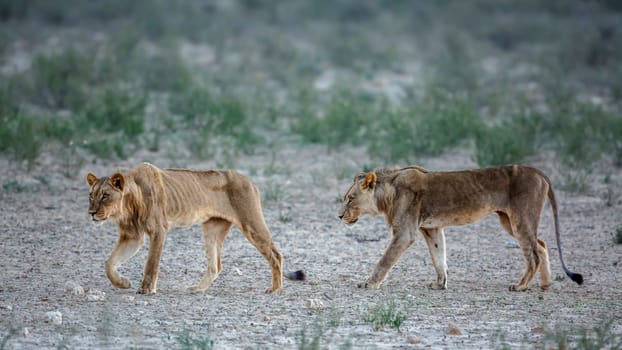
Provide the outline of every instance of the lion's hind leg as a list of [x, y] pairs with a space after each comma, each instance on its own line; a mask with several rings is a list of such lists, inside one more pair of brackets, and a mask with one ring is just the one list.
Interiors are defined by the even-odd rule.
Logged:
[[538, 238], [538, 253], [540, 260], [540, 282], [539, 287], [543, 290], [547, 290], [552, 284], [552, 280], [551, 275], [549, 258], [546, 243]]
[[272, 239], [270, 232], [262, 219], [260, 223], [256, 223], [251, 226], [243, 226], [241, 229], [246, 237], [256, 248], [267, 261], [272, 271], [272, 287], [266, 290], [266, 293], [271, 293], [278, 292], [282, 289], [283, 279], [283, 274], [282, 270], [283, 260], [282, 254], [277, 249]]
[[523, 275], [517, 284], [513, 284], [509, 286], [510, 291], [523, 291], [527, 290], [536, 273], [540, 268], [542, 263], [541, 256], [541, 246], [539, 246], [536, 236], [536, 226], [522, 222], [512, 228], [518, 241], [524, 257], [526, 266]]
[[[537, 231], [537, 223], [521, 222], [514, 224], [513, 219], [508, 214], [499, 211], [498, 214], [501, 226], [512, 236], [517, 239], [525, 259], [526, 269], [521, 278], [517, 284], [510, 284], [509, 291], [526, 291], [539, 268], [544, 282], [546, 275], [542, 271], [549, 268], [548, 260], [548, 256], [545, 245], [544, 254], [542, 248], [539, 244], [540, 241], [536, 239]], [[548, 275], [550, 277], [550, 271]]]
[[232, 226], [232, 222], [217, 218], [212, 218], [202, 224], [203, 235], [205, 246], [205, 251], [207, 262], [206, 270], [199, 283], [187, 289], [191, 292], [203, 292], [207, 290], [216, 279], [222, 270], [221, 254], [224, 241]]

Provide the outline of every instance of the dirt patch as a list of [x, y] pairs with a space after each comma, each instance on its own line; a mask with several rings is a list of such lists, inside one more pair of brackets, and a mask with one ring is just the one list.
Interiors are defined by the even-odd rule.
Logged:
[[[436, 277], [426, 247], [420, 238], [397, 264], [379, 291], [357, 289], [355, 285], [368, 275], [389, 242], [389, 232], [382, 218], [366, 218], [349, 228], [337, 220], [338, 201], [354, 173], [371, 163], [362, 150], [350, 149], [330, 154], [318, 146], [277, 151], [276, 156], [266, 151], [237, 159], [237, 169], [249, 176], [263, 192], [264, 216], [284, 257], [286, 270], [304, 269], [308, 277], [305, 282], [286, 281], [281, 295], [263, 294], [271, 282], [269, 266], [237, 229], [232, 231], [224, 245], [222, 274], [206, 294], [187, 294], [184, 288], [198, 281], [206, 266], [199, 226], [170, 231], [163, 254], [157, 294], [152, 297], [134, 294], [142, 275], [146, 247], [119, 270], [134, 283], [131, 291], [113, 288], [104, 274], [103, 265], [116, 240], [117, 230], [114, 224], [92, 225], [86, 215], [88, 190], [83, 177], [87, 171], [103, 174], [147, 160], [165, 168], [171, 161], [156, 154], [142, 153], [123, 163], [100, 163], [85, 167], [77, 179], [65, 178], [50, 162], [35, 171], [49, 178], [42, 182], [34, 173], [13, 175], [25, 188], [4, 187], [1, 193], [0, 220], [0, 336], [6, 340], [6, 348], [188, 348], [212, 345], [216, 348], [301, 348], [317, 340], [322, 348], [486, 348], [542, 345], [546, 334], [557, 328], [571, 331], [584, 327], [593, 328], [603, 320], [614, 320], [612, 333], [622, 334], [622, 294], [620, 290], [622, 246], [614, 244], [611, 233], [621, 225], [620, 205], [607, 206], [601, 197], [571, 195], [557, 190], [565, 260], [571, 270], [584, 274], [585, 284], [579, 287], [562, 275], [548, 206], [540, 224], [540, 237], [549, 243], [553, 276], [558, 276], [549, 292], [542, 292], [534, 285], [528, 292], [508, 292], [508, 286], [520, 277], [523, 267], [522, 255], [492, 216], [472, 225], [446, 229], [449, 276], [448, 291], [429, 290], [426, 286]], [[472, 167], [469, 157], [448, 155], [428, 160], [423, 164], [434, 170]], [[389, 321], [378, 328], [368, 321], [375, 311], [389, 308], [404, 318], [397, 330]], [[187, 165], [198, 168], [212, 168], [215, 164], [208, 162]], [[2, 163], [3, 173], [15, 174], [7, 163]], [[610, 177], [620, 178], [618, 168]]]

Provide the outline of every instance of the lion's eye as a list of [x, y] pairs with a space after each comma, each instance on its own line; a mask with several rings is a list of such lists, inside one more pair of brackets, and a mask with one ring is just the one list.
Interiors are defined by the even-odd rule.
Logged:
[[354, 198], [353, 196], [349, 196], [348, 199], [348, 204], [351, 204]]
[[103, 194], [101, 198], [102, 201], [106, 201], [108, 199], [109, 195], [107, 194]]

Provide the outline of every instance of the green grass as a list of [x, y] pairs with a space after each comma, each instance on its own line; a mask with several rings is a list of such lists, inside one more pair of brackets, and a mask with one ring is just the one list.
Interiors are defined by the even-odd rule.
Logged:
[[299, 109], [293, 116], [293, 131], [301, 135], [306, 142], [324, 144], [334, 149], [347, 144], [360, 144], [366, 137], [370, 126], [371, 118], [376, 102], [373, 97], [365, 94], [356, 94], [344, 88], [337, 88], [331, 91], [328, 103], [322, 104], [322, 95], [316, 95], [310, 88], [305, 88], [297, 94]]
[[[4, 72], [0, 92], [0, 154], [33, 166], [39, 153], [51, 143], [78, 150], [88, 150], [93, 157], [124, 158], [143, 148], [158, 151], [165, 145], [167, 154], [186, 155], [199, 159], [218, 158], [224, 147], [234, 158], [238, 152], [252, 153], [258, 146], [274, 145], [272, 139], [322, 144], [332, 152], [351, 145], [365, 147], [376, 163], [407, 163], [475, 144], [473, 158], [482, 166], [521, 162], [542, 151], [551, 151], [567, 165], [590, 165], [605, 157], [622, 166], [622, 116], [619, 102], [622, 56], [620, 37], [606, 22], [598, 21], [580, 27], [583, 6], [574, 1], [503, 3], [485, 0], [476, 6], [452, 0], [430, 3], [393, 2], [388, 6], [351, 0], [317, 1], [312, 3], [244, 1], [233, 7], [192, 0], [173, 5], [140, 0], [128, 5], [116, 0], [100, 4], [64, 0], [54, 6], [38, 0], [26, 6], [11, 2], [0, 4], [0, 17], [10, 21], [12, 30], [1, 30], [0, 61], [8, 67], [23, 50], [30, 65]], [[405, 96], [392, 100], [368, 89], [384, 74], [415, 79], [415, 85], [395, 83]], [[591, 3], [594, 18], [621, 16], [612, 1], [602, 0]], [[193, 45], [211, 50], [212, 61], [180, 49]], [[315, 89], [316, 81], [326, 73], [333, 73], [336, 78], [329, 89]], [[14, 136], [22, 134], [37, 142], [23, 144]], [[13, 50], [13, 43], [29, 42], [25, 49]], [[45, 35], [30, 32], [35, 21]], [[422, 69], [410, 71], [412, 62], [423, 63]], [[534, 15], [543, 13], [550, 17], [546, 22]], [[168, 144], [187, 149], [170, 151]]]
[[481, 119], [471, 100], [466, 96], [453, 96], [441, 90], [434, 88], [430, 88], [423, 100], [411, 102], [407, 106], [397, 107], [385, 106], [374, 120], [377, 122], [369, 127], [371, 143], [369, 151], [371, 155], [377, 158], [393, 161], [411, 161], [421, 157], [438, 155], [444, 151], [474, 137], [483, 126]]
[[608, 349], [618, 349], [622, 348], [622, 335], [616, 333], [614, 327], [615, 323], [613, 319], [602, 321], [590, 328], [583, 327], [576, 329], [565, 329], [558, 327], [545, 333], [545, 340], [542, 349], [547, 349], [551, 348], [564, 349], [589, 350]]
[[176, 340], [179, 346], [178, 348], [182, 350], [209, 350], [214, 348], [215, 342], [214, 340], [207, 336], [200, 336], [193, 333], [188, 330], [185, 330], [177, 335]]
[[368, 314], [364, 317], [364, 321], [372, 326], [376, 330], [380, 330], [386, 327], [393, 328], [399, 332], [402, 325], [406, 319], [406, 316], [399, 311], [394, 301], [390, 301], [385, 304], [376, 306], [370, 310]]
[[618, 226], [615, 231], [615, 233], [613, 239], [615, 244], [622, 244], [622, 226]]
[[482, 127], [477, 133], [475, 139], [475, 159], [479, 166], [497, 166], [520, 163], [526, 158], [536, 152], [536, 148], [538, 133], [541, 123], [542, 118], [538, 115], [528, 116], [519, 115], [514, 117], [498, 126], [486, 127]]

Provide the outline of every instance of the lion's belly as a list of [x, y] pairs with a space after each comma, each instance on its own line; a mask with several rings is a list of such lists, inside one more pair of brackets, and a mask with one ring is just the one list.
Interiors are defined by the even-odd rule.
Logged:
[[438, 214], [430, 216], [424, 219], [420, 226], [424, 228], [440, 228], [450, 226], [459, 226], [469, 224], [479, 220], [486, 216], [490, 214], [494, 210], [486, 209], [475, 210], [477, 211], [467, 212], [461, 212], [442, 214]]
[[206, 210], [206, 211], [197, 212], [191, 215], [183, 214], [172, 217], [169, 217], [168, 223], [172, 227], [182, 227], [189, 226], [197, 224], [201, 224], [209, 220], [209, 218], [213, 216], [211, 212]]

